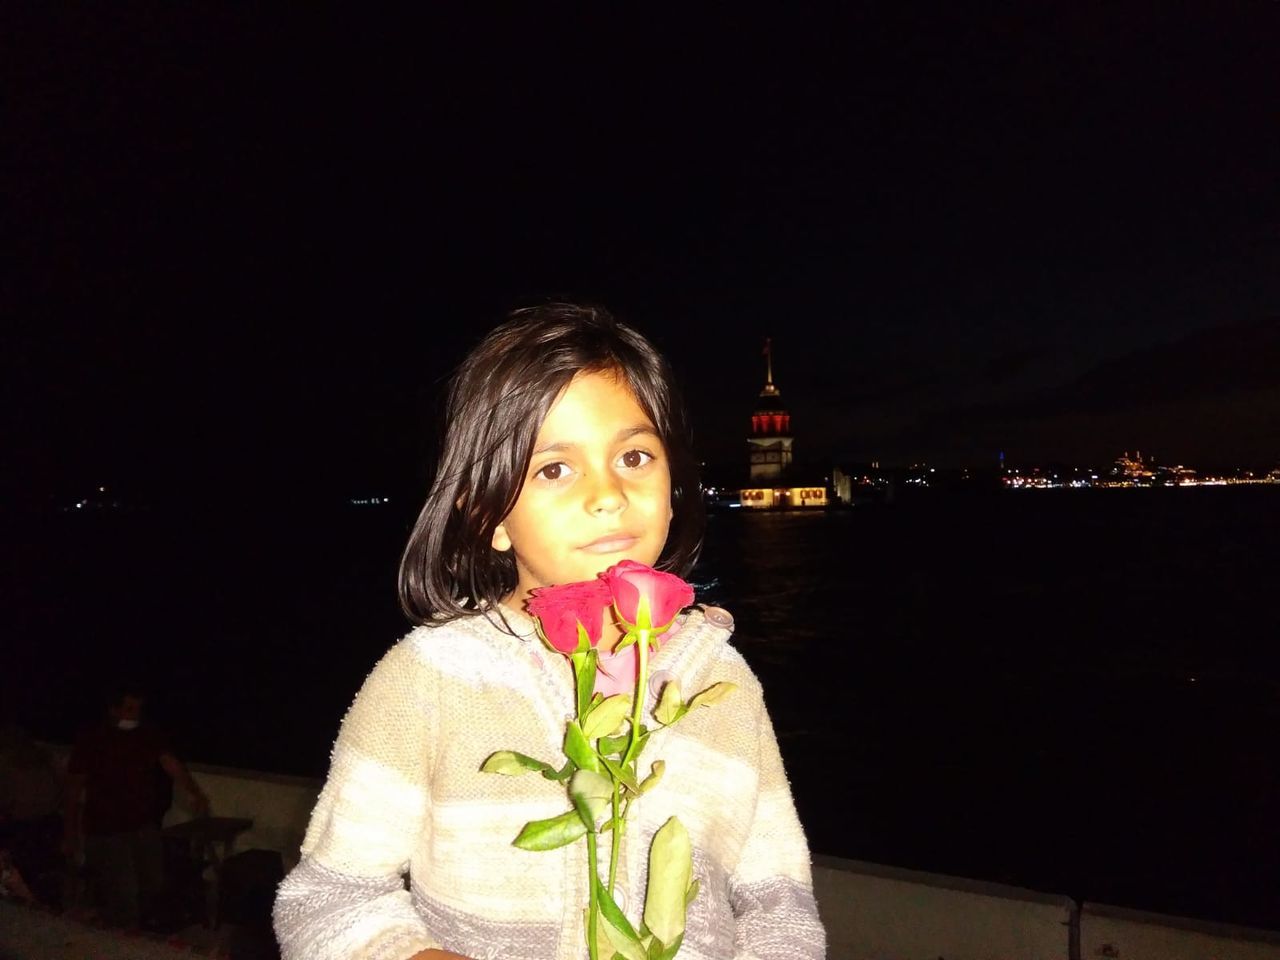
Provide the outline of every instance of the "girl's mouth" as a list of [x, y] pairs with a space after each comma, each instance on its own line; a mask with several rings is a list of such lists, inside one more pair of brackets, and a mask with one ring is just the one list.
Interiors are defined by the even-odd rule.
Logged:
[[594, 554], [603, 554], [623, 552], [631, 548], [639, 539], [638, 535], [626, 533], [610, 533], [581, 547], [582, 551]]

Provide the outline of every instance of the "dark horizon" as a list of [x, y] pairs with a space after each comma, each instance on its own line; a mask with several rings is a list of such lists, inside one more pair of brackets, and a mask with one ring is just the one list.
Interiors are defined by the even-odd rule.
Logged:
[[652, 337], [685, 384], [703, 458], [718, 465], [740, 457], [752, 402], [763, 381], [761, 341], [774, 338], [776, 380], [792, 413], [800, 459], [938, 463], [1106, 463], [1126, 449], [1209, 469], [1276, 466], [1280, 401], [1280, 95], [1272, 71], [1275, 6], [1193, 11], [1153, 4], [983, 13], [856, 6], [834, 13], [732, 19], [685, 11], [678, 24], [608, 13], [471, 18], [455, 12], [384, 17], [131, 3], [111, 9], [9, 13], [11, 247], [0, 302], [10, 323], [2, 390], [12, 467], [2, 482], [9, 499], [98, 483], [301, 490], [314, 483], [358, 489], [372, 476], [420, 483], [431, 456], [441, 387], [466, 350], [511, 307], [555, 295], [602, 302]]

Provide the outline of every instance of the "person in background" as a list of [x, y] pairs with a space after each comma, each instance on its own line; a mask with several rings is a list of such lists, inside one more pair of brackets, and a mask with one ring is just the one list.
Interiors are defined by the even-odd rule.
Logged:
[[14, 898], [30, 905], [38, 904], [37, 900], [26, 885], [21, 873], [13, 862], [8, 850], [0, 845], [0, 899]]
[[61, 782], [49, 750], [37, 742], [17, 723], [0, 723], [0, 853], [8, 853], [8, 866], [14, 876], [27, 878], [21, 888], [36, 899], [53, 906], [60, 900], [61, 872], [58, 851], [62, 820]]
[[196, 815], [208, 815], [209, 802], [182, 763], [173, 755], [166, 737], [157, 729], [142, 723], [144, 699], [136, 686], [124, 686], [112, 698], [105, 721], [89, 727], [77, 739], [69, 761], [64, 831], [64, 850], [74, 861], [82, 848], [84, 862], [102, 921], [134, 930], [153, 919], [163, 887], [163, 851], [160, 823], [165, 811], [157, 805], [157, 773], [162, 771], [185, 792]]

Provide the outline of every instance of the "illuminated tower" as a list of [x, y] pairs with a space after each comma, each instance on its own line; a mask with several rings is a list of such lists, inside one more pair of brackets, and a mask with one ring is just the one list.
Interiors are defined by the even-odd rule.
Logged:
[[758, 397], [752, 417], [751, 432], [748, 440], [751, 480], [781, 479], [792, 462], [792, 442], [790, 417], [773, 382], [772, 370], [771, 341], [768, 337], [765, 341], [764, 354], [767, 364], [766, 383]]

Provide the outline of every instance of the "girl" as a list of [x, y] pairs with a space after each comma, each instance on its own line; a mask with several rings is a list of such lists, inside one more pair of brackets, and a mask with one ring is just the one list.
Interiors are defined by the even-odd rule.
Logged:
[[[582, 960], [587, 856], [581, 841], [547, 853], [519, 850], [510, 843], [525, 823], [563, 812], [564, 788], [537, 776], [497, 777], [479, 772], [485, 757], [500, 748], [548, 759], [557, 757], [575, 698], [569, 664], [542, 646], [523, 606], [534, 588], [589, 579], [625, 558], [687, 575], [698, 555], [702, 536], [701, 495], [684, 415], [665, 362], [645, 339], [598, 308], [554, 304], [518, 311], [477, 346], [450, 386], [443, 454], [432, 488], [401, 560], [401, 605], [418, 627], [387, 653], [366, 681], [341, 726], [328, 777], [308, 826], [298, 865], [279, 887], [274, 922], [284, 960], [398, 960], [462, 956], [484, 960]], [[653, 658], [648, 712], [661, 685], [674, 677], [690, 693], [725, 679], [739, 686], [728, 699], [653, 734], [647, 754], [667, 762], [664, 781], [634, 802], [619, 862], [619, 906], [634, 918], [643, 902], [649, 841], [668, 816], [677, 815], [691, 834], [700, 893], [690, 906], [680, 960], [760, 957], [819, 958], [825, 941], [813, 898], [809, 858], [758, 681], [728, 641], [733, 621], [724, 610], [694, 607], [678, 620]], [[602, 682], [635, 683], [635, 647], [607, 656], [620, 636], [607, 630], [601, 646]]]

